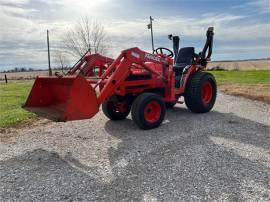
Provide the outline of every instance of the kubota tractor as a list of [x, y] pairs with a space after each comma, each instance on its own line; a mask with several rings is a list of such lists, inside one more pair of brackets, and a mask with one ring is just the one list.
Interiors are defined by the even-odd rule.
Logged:
[[[114, 60], [98, 55], [99, 56], [92, 55], [91, 58], [97, 62], [91, 63], [88, 61], [87, 65], [76, 69], [75, 67], [70, 72], [68, 76], [58, 75], [50, 77], [37, 77], [29, 96], [24, 106], [24, 108], [39, 115], [58, 121], [68, 121], [73, 120], [88, 119], [94, 116], [98, 112], [101, 104], [104, 113], [110, 120], [118, 120], [125, 119], [131, 111], [131, 117], [138, 126], [143, 129], [151, 129], [159, 126], [163, 121], [167, 108], [173, 107], [178, 101], [180, 97], [184, 97], [185, 104], [193, 113], [204, 113], [210, 111], [214, 105], [217, 91], [216, 82], [212, 74], [203, 71], [211, 57], [213, 41], [213, 27], [207, 29], [207, 39], [204, 48], [200, 53], [196, 54], [194, 47], [186, 47], [179, 49], [179, 36], [168, 35], [173, 42], [173, 52], [169, 49], [162, 47], [156, 49], [153, 54], [145, 52], [136, 47], [125, 50]], [[82, 69], [86, 70], [96, 68], [104, 67], [98, 77], [93, 77], [92, 74], [82, 73]], [[94, 58], [101, 57], [101, 61]]]

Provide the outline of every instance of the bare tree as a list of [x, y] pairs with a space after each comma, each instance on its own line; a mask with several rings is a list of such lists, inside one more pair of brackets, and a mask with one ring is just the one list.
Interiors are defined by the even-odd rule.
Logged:
[[64, 44], [68, 51], [70, 51], [74, 56], [78, 56], [81, 57], [88, 51], [91, 53], [96, 53], [105, 54], [108, 48], [108, 42], [104, 28], [100, 23], [95, 20], [91, 20], [90, 21], [88, 17], [85, 17], [80, 20], [74, 27], [70, 29], [64, 37]]
[[66, 63], [66, 59], [63, 53], [64, 52], [58, 51], [57, 50], [57, 55], [58, 63], [62, 69], [66, 66], [67, 66]]

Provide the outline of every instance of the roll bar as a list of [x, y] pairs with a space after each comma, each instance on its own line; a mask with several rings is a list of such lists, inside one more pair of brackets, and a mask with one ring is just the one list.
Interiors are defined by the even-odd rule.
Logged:
[[[199, 54], [201, 58], [206, 59], [210, 59], [210, 58], [212, 54], [213, 41], [214, 31], [214, 27], [209, 27], [206, 33], [207, 38], [206, 41], [205, 45], [201, 53]], [[207, 57], [206, 55], [207, 49], [208, 50]]]
[[171, 34], [169, 35], [168, 36], [169, 40], [172, 40], [173, 41], [173, 45], [174, 57], [175, 60], [174, 60], [176, 63], [176, 59], [179, 51], [180, 37], [178, 36], [174, 36]]

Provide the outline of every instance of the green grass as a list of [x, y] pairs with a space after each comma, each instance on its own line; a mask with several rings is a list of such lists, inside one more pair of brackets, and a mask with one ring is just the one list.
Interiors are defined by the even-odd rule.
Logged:
[[11, 81], [7, 84], [6, 84], [2, 82], [0, 84], [0, 128], [4, 128], [12, 126], [16, 124], [17, 123], [30, 118], [34, 116], [34, 115], [28, 112], [21, 108], [22, 104], [24, 104], [32, 85], [32, 81]]
[[218, 83], [230, 83], [249, 84], [270, 84], [270, 70], [250, 70], [246, 71], [210, 71], [215, 77]]

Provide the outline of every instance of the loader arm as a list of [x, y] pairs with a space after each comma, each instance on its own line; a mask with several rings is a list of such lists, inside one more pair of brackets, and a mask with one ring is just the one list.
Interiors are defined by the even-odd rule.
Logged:
[[[93, 70], [96, 66], [100, 68], [105, 68], [105, 65], [110, 65], [113, 61], [113, 59], [108, 57], [103, 56], [99, 54], [93, 54], [89, 55], [85, 54], [68, 72], [68, 75], [75, 75], [77, 71], [78, 74], [79, 73], [84, 76], [93, 76]], [[100, 74], [102, 71], [101, 69]]]
[[104, 73], [101, 77], [99, 81], [97, 83], [94, 88], [95, 88], [101, 84], [105, 79], [107, 79], [105, 85], [102, 89], [97, 99], [98, 103], [98, 105], [102, 104], [107, 98], [111, 97], [120, 86], [130, 73], [130, 69], [133, 63], [138, 64], [140, 65], [147, 70], [159, 76], [160, 79], [165, 79], [163, 76], [149, 68], [145, 63], [146, 62], [151, 62], [168, 66], [169, 62], [165, 59], [160, 56], [154, 55], [143, 51], [136, 47], [134, 48], [129, 49], [122, 51], [122, 52], [118, 57], [109, 67]]

